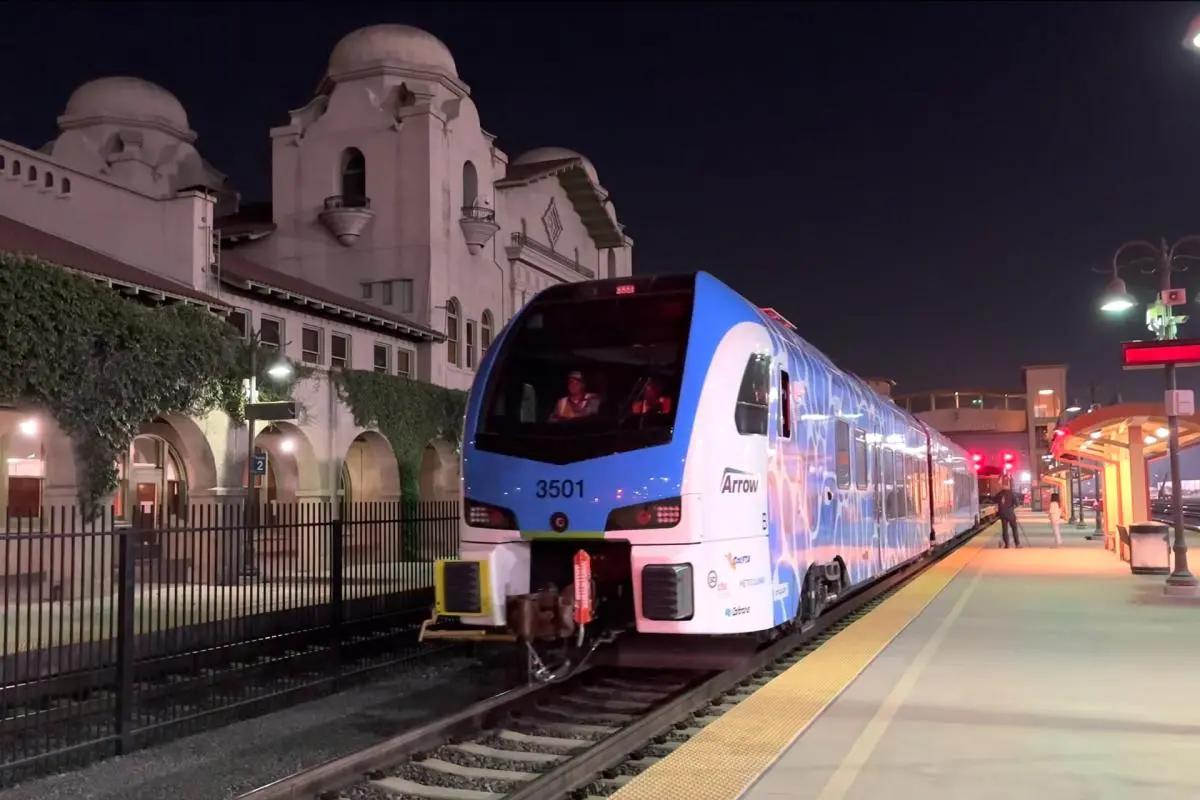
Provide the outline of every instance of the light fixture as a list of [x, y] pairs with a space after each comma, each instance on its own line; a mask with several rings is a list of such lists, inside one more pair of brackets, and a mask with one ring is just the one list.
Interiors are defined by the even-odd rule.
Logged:
[[1154, 444], [1159, 440], [1153, 436], [1144, 436], [1144, 443], [1147, 445], [1152, 445]]
[[1079, 404], [1077, 398], [1071, 402], [1071, 403], [1066, 409], [1067, 413], [1079, 413], [1082, 409]]
[[1164, 427], [1160, 427], [1156, 429], [1155, 435], [1161, 438], [1165, 438], [1169, 436], [1169, 430]]
[[1040, 389], [1038, 392], [1039, 395], [1044, 396], [1049, 396], [1054, 394], [1054, 389]]
[[267, 371], [268, 375], [275, 379], [281, 380], [290, 376], [292, 372], [291, 366], [285, 362], [279, 362], [269, 367]]
[[1102, 298], [1100, 307], [1102, 311], [1116, 313], [1120, 313], [1128, 310], [1136, 305], [1136, 301], [1128, 292], [1124, 280], [1115, 274], [1108, 285]]
[[292, 453], [295, 449], [295, 443], [293, 439], [289, 438], [284, 438], [280, 443], [280, 450], [284, 453]]
[[1098, 439], [1102, 437], [1103, 432], [1098, 430], [1097, 431], [1093, 431], [1089, 434], [1090, 438], [1094, 440]]
[[1028, 471], [1022, 471], [1019, 476], [1020, 481], [1025, 482], [1030, 481], [1031, 477], [1031, 473]]
[[20, 422], [18, 426], [20, 433], [25, 436], [30, 437], [36, 436], [39, 428], [37, 418], [28, 418]]

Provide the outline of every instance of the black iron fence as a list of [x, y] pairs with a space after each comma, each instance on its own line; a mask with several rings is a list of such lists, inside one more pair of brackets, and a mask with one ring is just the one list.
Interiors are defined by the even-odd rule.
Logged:
[[457, 553], [460, 512], [456, 502], [396, 503], [333, 505], [326, 503], [270, 504], [245, 519], [240, 505], [191, 505], [183, 518], [155, 512], [118, 519], [111, 511], [96, 519], [83, 519], [75, 509], [45, 509], [39, 518], [9, 518], [0, 540], [0, 786], [131, 750], [162, 739], [252, 715], [334, 691], [347, 682], [415, 657], [444, 650], [446, 646], [418, 645], [415, 637], [433, 602], [433, 560]]

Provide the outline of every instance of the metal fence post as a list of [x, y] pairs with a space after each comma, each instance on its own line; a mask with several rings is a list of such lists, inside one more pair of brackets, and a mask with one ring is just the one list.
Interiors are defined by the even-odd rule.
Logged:
[[332, 520], [330, 527], [330, 634], [332, 641], [333, 664], [336, 675], [340, 675], [342, 670], [342, 661], [341, 654], [343, 634], [344, 603], [343, 578], [344, 567], [343, 522], [340, 516]]
[[129, 529], [116, 531], [118, 565], [117, 576], [117, 637], [115, 726], [117, 754], [124, 754], [133, 751], [132, 733], [134, 710], [134, 660], [135, 650], [134, 605], [135, 601], [134, 564], [135, 547], [132, 539], [135, 534]]

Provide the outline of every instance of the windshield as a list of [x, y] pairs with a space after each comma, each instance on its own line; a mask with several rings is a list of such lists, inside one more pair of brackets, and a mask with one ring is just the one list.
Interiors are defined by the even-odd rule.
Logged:
[[522, 313], [505, 339], [490, 375], [476, 436], [476, 446], [483, 450], [504, 453], [552, 463], [565, 463], [670, 442], [672, 435], [692, 310], [691, 280], [681, 287], [679, 279], [656, 278], [568, 285], [551, 289], [538, 296]]

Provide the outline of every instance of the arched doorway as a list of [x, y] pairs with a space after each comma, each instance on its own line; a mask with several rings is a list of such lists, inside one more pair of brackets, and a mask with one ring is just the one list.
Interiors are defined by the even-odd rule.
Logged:
[[459, 484], [459, 464], [458, 455], [449, 443], [439, 440], [434, 440], [427, 445], [422, 454], [418, 483], [419, 499], [424, 502], [437, 501], [453, 501], [458, 499], [460, 489]]
[[349, 512], [358, 504], [367, 503], [394, 502], [400, 500], [401, 490], [399, 465], [390, 444], [383, 435], [375, 431], [362, 431], [352, 442], [343, 461], [339, 491], [344, 518], [349, 518]]
[[141, 434], [134, 439], [117, 464], [118, 486], [114, 499], [114, 518], [142, 528], [174, 527], [187, 523], [188, 483], [184, 462], [176, 448], [163, 438], [149, 434]]

